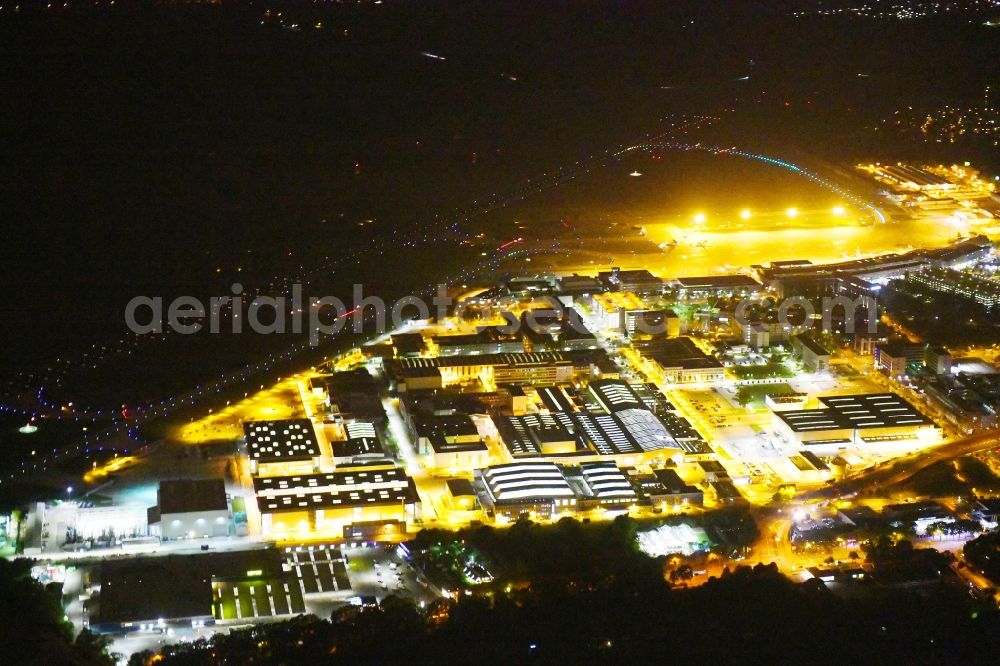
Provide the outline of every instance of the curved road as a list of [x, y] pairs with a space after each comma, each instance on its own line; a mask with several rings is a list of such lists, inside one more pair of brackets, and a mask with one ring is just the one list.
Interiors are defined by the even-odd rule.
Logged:
[[817, 500], [832, 499], [876, 486], [888, 486], [906, 481], [918, 472], [936, 463], [944, 461], [1000, 445], [1000, 431], [988, 431], [967, 436], [942, 444], [930, 451], [919, 453], [866, 471], [823, 488], [803, 493], [797, 497], [803, 500]]
[[[990, 431], [967, 436], [941, 445], [929, 452], [923, 452], [870, 470], [823, 488], [803, 493], [797, 496], [796, 500], [811, 501], [830, 500], [848, 494], [904, 482], [920, 471], [934, 464], [1000, 445], [1000, 431]], [[801, 555], [794, 552], [790, 539], [792, 524], [791, 507], [787, 506], [781, 508], [771, 507], [752, 509], [760, 534], [743, 563], [748, 564], [775, 562], [783, 571], [790, 572], [799, 568], [819, 564], [826, 556], [821, 554]]]

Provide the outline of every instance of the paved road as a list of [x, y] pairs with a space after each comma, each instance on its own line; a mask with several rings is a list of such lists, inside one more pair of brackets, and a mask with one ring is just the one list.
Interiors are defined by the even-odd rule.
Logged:
[[[873, 469], [827, 487], [800, 494], [797, 499], [802, 501], [829, 500], [853, 493], [862, 494], [866, 491], [904, 482], [930, 465], [1000, 445], [1000, 432], [986, 432], [972, 435], [943, 444], [931, 451], [927, 451]], [[761, 535], [746, 560], [747, 564], [776, 562], [783, 571], [791, 571], [793, 567], [814, 564], [809, 557], [796, 554], [792, 549], [790, 540], [791, 530], [791, 516], [770, 507], [755, 515]], [[976, 581], [978, 587], [982, 588], [984, 581]]]
[[[31, 555], [31, 559], [60, 563], [80, 565], [99, 562], [106, 559], [131, 558], [143, 556], [155, 556], [205, 553], [273, 548], [273, 543], [258, 537], [229, 536], [179, 540], [159, 543], [155, 542], [121, 547], [96, 549], [88, 551], [54, 551]], [[201, 550], [207, 544], [209, 551]], [[14, 554], [10, 559], [23, 556]]]

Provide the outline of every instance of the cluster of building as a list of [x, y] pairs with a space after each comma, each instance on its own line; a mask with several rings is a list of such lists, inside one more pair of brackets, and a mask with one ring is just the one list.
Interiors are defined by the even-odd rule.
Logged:
[[[627, 382], [584, 322], [629, 337], [634, 350], [658, 370], [656, 380], [671, 383], [711, 382], [724, 378], [723, 364], [681, 333], [675, 313], [650, 305], [667, 285], [645, 271], [611, 271], [592, 278], [520, 280], [470, 297], [480, 309], [506, 298], [543, 305], [506, 317], [520, 326], [478, 325], [472, 333], [442, 334], [446, 326], [395, 334], [362, 350], [380, 368], [385, 385], [375, 385], [366, 369], [311, 379], [312, 396], [326, 404], [312, 419], [249, 422], [244, 425], [244, 443], [264, 535], [308, 532], [350, 535], [404, 530], [421, 520], [423, 506], [419, 489], [382, 444], [388, 427], [383, 407], [370, 397], [389, 391], [403, 430], [392, 435], [406, 440], [443, 493], [432, 490], [423, 498], [439, 510], [478, 512], [501, 520], [525, 513], [541, 516], [597, 509], [623, 509], [635, 504], [701, 505], [705, 491], [686, 484], [667, 465], [714, 458], [707, 442], [654, 384]], [[698, 298], [705, 290], [732, 295], [734, 288], [760, 289], [758, 282], [744, 280], [692, 281], [681, 286]], [[727, 502], [740, 496], [722, 489], [717, 495]], [[635, 471], [638, 466], [658, 470], [647, 478]]]
[[[708, 302], [715, 317], [724, 317], [739, 299], [760, 297], [773, 288], [799, 290], [805, 282], [860, 285], [865, 279], [892, 274], [915, 262], [923, 266], [961, 262], [993, 251], [987, 240], [971, 239], [945, 249], [816, 267], [806, 262], [784, 262], [756, 268], [761, 281], [741, 274], [662, 280], [645, 271], [610, 270], [594, 276], [516, 278], [466, 297], [465, 305], [482, 314], [501, 303], [513, 312], [474, 328], [458, 320], [418, 326], [363, 347], [354, 354], [377, 372], [362, 368], [311, 377], [303, 395], [314, 405], [309, 418], [245, 421], [240, 448], [249, 475], [247, 508], [236, 507], [221, 482], [174, 481], [161, 486], [157, 504], [146, 515], [147, 533], [165, 540], [242, 533], [249, 512], [267, 537], [314, 534], [363, 539], [404, 534], [422, 522], [425, 513], [457, 512], [465, 522], [486, 518], [508, 520], [525, 513], [541, 517], [598, 509], [615, 511], [637, 505], [667, 510], [744, 501], [738, 486], [751, 483], [752, 465], [732, 479], [713, 448], [659, 387], [718, 384], [728, 373], [718, 346], [741, 345], [748, 352], [786, 341], [806, 372], [830, 371], [832, 352], [808, 327], [777, 327], [765, 319], [729, 323], [715, 349], [684, 334], [685, 328], [700, 325], [697, 319], [684, 321], [666, 304]], [[782, 392], [764, 400], [772, 415], [772, 431], [785, 445], [775, 472], [784, 482], [819, 483], [837, 473], [836, 462], [848, 449], [874, 451], [933, 438], [936, 426], [903, 398], [891, 393], [822, 397], [812, 406], [807, 395]], [[876, 365], [893, 375], [915, 362], [946, 376], [952, 361], [945, 350], [885, 343], [874, 349]], [[981, 416], [995, 397], [981, 380], [942, 380], [941, 397]], [[422, 470], [416, 481], [401, 465], [404, 446], [415, 454]]]
[[345, 592], [351, 589], [346, 559], [339, 548], [323, 545], [224, 551], [123, 558], [106, 558], [97, 565], [85, 569], [83, 591], [90, 628], [97, 631], [119, 633], [142, 632], [166, 633], [181, 623], [199, 628], [221, 623], [243, 623], [304, 614], [309, 595]]
[[715, 356], [704, 351], [689, 337], [637, 341], [633, 345], [634, 351], [647, 362], [655, 381], [670, 384], [710, 383], [725, 379], [725, 370], [723, 365]]
[[938, 374], [924, 384], [926, 394], [941, 406], [947, 418], [951, 419], [955, 424], [968, 431], [991, 429], [1000, 426], [1000, 374], [994, 373], [982, 374], [965, 372], [954, 374]]
[[[989, 241], [970, 239], [945, 249], [823, 266], [787, 261], [756, 269], [760, 281], [743, 274], [662, 280], [645, 271], [610, 270], [594, 276], [518, 278], [466, 297], [466, 304], [481, 313], [500, 303], [510, 307], [499, 322], [471, 328], [462, 322], [418, 327], [364, 347], [357, 356], [380, 370], [358, 369], [310, 378], [308, 398], [320, 406], [310, 418], [246, 421], [241, 447], [252, 482], [251, 513], [257, 514], [265, 537], [319, 533], [337, 537], [362, 538], [400, 535], [421, 522], [425, 512], [456, 512], [467, 519], [509, 520], [523, 514], [541, 517], [599, 509], [615, 511], [637, 505], [667, 510], [744, 501], [737, 486], [751, 482], [745, 470], [734, 481], [704, 438], [659, 387], [663, 385], [713, 385], [727, 378], [724, 357], [683, 332], [699, 321], [683, 321], [666, 303], [708, 302], [715, 313], [725, 313], [739, 298], [756, 298], [775, 288], [799, 291], [805, 283], [874, 288], [866, 279], [898, 274], [909, 266], [951, 265], [991, 253]], [[935, 436], [935, 425], [902, 397], [891, 393], [822, 397], [812, 406], [807, 395], [783, 392], [766, 398], [776, 439], [785, 443], [782, 480], [817, 484], [837, 473], [836, 462], [849, 450], [876, 451], [907, 443], [916, 445]], [[221, 484], [161, 487], [160, 500], [147, 516], [150, 533], [164, 539], [238, 533], [235, 511]], [[728, 339], [750, 350], [786, 341], [806, 372], [826, 373], [833, 353], [807, 326], [775, 328], [766, 318], [737, 323], [734, 316]], [[946, 377], [952, 360], [943, 349], [880, 343], [874, 350], [876, 365], [891, 375], [915, 362]], [[965, 406], [970, 414], [993, 397], [980, 379], [942, 387], [942, 398]], [[425, 488], [400, 465], [402, 445], [413, 451], [430, 481]], [[613, 360], [607, 349], [625, 352]], [[648, 383], [635, 379], [637, 369]]]
[[[244, 424], [244, 447], [253, 478], [254, 495], [263, 535], [279, 535], [316, 532], [365, 538], [374, 534], [403, 533], [420, 518], [420, 500], [413, 480], [386, 454], [374, 423], [360, 421], [324, 423], [318, 429], [310, 418], [269, 421], [249, 421]], [[323, 432], [322, 442], [316, 431]]]
[[525, 513], [550, 519], [555, 514], [600, 506], [609, 507], [626, 506], [637, 502], [637, 496], [624, 474], [613, 462], [583, 463], [576, 467], [560, 466], [553, 462], [537, 460], [496, 465], [475, 471], [474, 487], [478, 486], [480, 499], [488, 513], [508, 519], [515, 519]]
[[389, 368], [393, 388], [400, 393], [415, 390], [430, 390], [478, 384], [486, 387], [513, 384], [537, 385], [569, 382], [574, 376], [601, 372], [601, 364], [607, 362], [605, 355], [585, 352], [534, 352], [528, 353], [468, 354], [445, 356], [396, 359]]
[[993, 245], [986, 236], [977, 236], [958, 241], [942, 248], [918, 249], [903, 253], [896, 253], [826, 264], [814, 264], [808, 260], [781, 261], [752, 267], [769, 292], [779, 297], [799, 296], [816, 297], [843, 295], [855, 299], [876, 298], [882, 284], [889, 280], [905, 278], [909, 275], [933, 269], [958, 267], [988, 258], [993, 254]]
[[665, 334], [675, 336], [680, 335], [680, 319], [671, 309], [650, 309], [646, 302], [633, 292], [602, 292], [594, 295], [592, 301], [592, 311], [594, 319], [598, 322], [603, 330], [619, 332], [628, 336]]
[[869, 164], [858, 166], [860, 170], [885, 187], [883, 194], [891, 201], [910, 214], [916, 216], [937, 216], [950, 213], [966, 220], [989, 219], [995, 217], [990, 211], [989, 199], [996, 191], [995, 185], [981, 178], [979, 172], [969, 166], [915, 166], [899, 163], [893, 165]]
[[[710, 459], [714, 453], [694, 428], [653, 385], [632, 385], [620, 380], [599, 378], [578, 389], [572, 383], [534, 386], [528, 384], [479, 393], [411, 389], [399, 394], [399, 411], [406, 434], [425, 468], [445, 481], [447, 507], [459, 511], [482, 511], [491, 518], [505, 520], [526, 513], [540, 517], [597, 509], [626, 509], [633, 504], [702, 505], [704, 492], [683, 482], [674, 471], [661, 469], [674, 462]], [[381, 449], [379, 429], [372, 423], [315, 424], [309, 419], [246, 422], [244, 426], [244, 446], [253, 476], [254, 495], [263, 534], [274, 536], [313, 532], [348, 537], [379, 536], [402, 533], [422, 519], [422, 501], [415, 482]], [[654, 465], [659, 471], [647, 479], [635, 472], [636, 465]], [[341, 430], [349, 436], [342, 440], [327, 438]], [[350, 448], [341, 458], [333, 452], [342, 445]]]
[[917, 536], [933, 536], [938, 528], [956, 523], [963, 514], [977, 523], [985, 530], [994, 529], [1000, 516], [1000, 499], [994, 498], [972, 499], [966, 509], [960, 513], [939, 502], [932, 500], [924, 500], [884, 505], [877, 511], [869, 506], [852, 504], [837, 507], [832, 517], [816, 518], [809, 516], [796, 517], [791, 536], [793, 542], [812, 540], [820, 538], [818, 533], [825, 532], [828, 536], [845, 531], [862, 530], [869, 532], [887, 532], [892, 530], [911, 532]]
[[[915, 136], [926, 142], [951, 143], [980, 140], [990, 142], [994, 146], [1000, 146], [1000, 110], [991, 97], [990, 86], [985, 86], [983, 104], [971, 104], [967, 106], [957, 106], [945, 105], [929, 112], [914, 109], [908, 106], [898, 110], [882, 121], [883, 126], [901, 133]], [[985, 21], [985, 25], [997, 26], [997, 21]]]
[[687, 421], [653, 385], [631, 385], [621, 380], [598, 380], [590, 383], [585, 391], [577, 391], [570, 387], [541, 387], [533, 395], [537, 409], [516, 411], [508, 415], [498, 415], [495, 420], [499, 437], [510, 457], [516, 459], [539, 457], [577, 461], [600, 458], [616, 460], [626, 465], [665, 460], [677, 454], [699, 456], [709, 451], [708, 446]]
[[791, 347], [801, 361], [804, 369], [811, 372], [821, 372], [829, 370], [832, 352], [810, 332], [791, 337]]
[[650, 472], [640, 472], [636, 467], [623, 467], [610, 460], [568, 464], [536, 459], [490, 466], [474, 472], [472, 488], [480, 505], [486, 514], [501, 522], [515, 519], [522, 515], [545, 519], [598, 509], [614, 512], [623, 512], [633, 506], [649, 507], [655, 512], [681, 512], [702, 507], [707, 501], [722, 505], [745, 501], [720, 463], [714, 460], [706, 460], [696, 464], [702, 467], [699, 481], [695, 483], [686, 482], [672, 466], [652, 468]]
[[131, 504], [121, 505], [88, 501], [34, 503], [26, 516], [24, 552], [31, 555], [64, 551], [85, 551], [104, 548], [121, 548], [172, 540], [241, 535], [246, 535], [246, 522], [234, 518], [234, 499], [228, 494], [223, 479], [165, 479], [157, 482], [156, 505], [146, 508]]
[[977, 303], [988, 310], [993, 310], [1000, 302], [1000, 282], [987, 278], [948, 268], [935, 268], [924, 271], [911, 273], [907, 277], [908, 281], [934, 291], [957, 296]]
[[937, 375], [950, 373], [953, 365], [952, 355], [946, 350], [938, 346], [919, 343], [913, 343], [904, 339], [894, 339], [878, 343], [873, 346], [873, 357], [874, 367], [891, 377], [900, 377], [913, 374], [913, 370], [925, 370], [931, 374]]

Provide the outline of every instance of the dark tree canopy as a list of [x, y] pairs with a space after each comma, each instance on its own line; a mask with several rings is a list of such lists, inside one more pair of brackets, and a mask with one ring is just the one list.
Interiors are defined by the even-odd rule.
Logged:
[[25, 559], [8, 560], [0, 558], [0, 646], [0, 664], [69, 664], [81, 666], [112, 666], [115, 662], [107, 653], [108, 640], [85, 629], [74, 641], [69, 623], [65, 621], [61, 601], [61, 585], [44, 587], [30, 575], [32, 561]]

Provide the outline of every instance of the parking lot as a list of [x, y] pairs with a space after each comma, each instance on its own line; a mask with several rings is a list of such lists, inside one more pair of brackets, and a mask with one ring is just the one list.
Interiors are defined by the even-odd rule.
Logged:
[[213, 594], [214, 614], [217, 620], [253, 619], [304, 613], [305, 607], [301, 590], [292, 578], [285, 581], [267, 580], [255, 581], [221, 582], [213, 583]]
[[743, 438], [754, 437], [756, 432], [766, 427], [769, 422], [769, 415], [763, 411], [755, 414], [751, 413], [733, 403], [728, 395], [717, 389], [685, 388], [676, 390], [671, 394], [679, 397], [682, 404], [686, 403], [689, 407], [689, 415], [694, 425], [700, 429], [710, 442], [714, 444], [720, 441], [730, 441]]
[[285, 547], [282, 552], [283, 566], [286, 572], [283, 580], [267, 578], [256, 580], [220, 581], [213, 583], [213, 596], [214, 614], [217, 620], [251, 620], [304, 613], [308, 611], [306, 596], [323, 595], [328, 593], [343, 597], [352, 590], [347, 571], [347, 565], [339, 548], [329, 545], [300, 545]]
[[311, 594], [346, 591], [352, 588], [348, 577], [346, 565], [340, 548], [329, 545], [302, 545], [285, 547], [284, 559], [290, 569], [292, 577], [298, 581], [302, 594]]
[[343, 548], [348, 561], [348, 568], [355, 593], [359, 596], [373, 596], [380, 600], [392, 594], [409, 597], [419, 602], [428, 602], [440, 596], [440, 592], [415, 571], [412, 566], [401, 558], [394, 547], [388, 549], [382, 546]]

